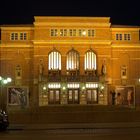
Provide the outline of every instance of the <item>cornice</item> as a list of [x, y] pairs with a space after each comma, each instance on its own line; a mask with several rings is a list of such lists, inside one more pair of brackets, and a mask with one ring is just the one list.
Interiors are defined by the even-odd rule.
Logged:
[[118, 31], [128, 31], [126, 32], [131, 31], [139, 31], [140, 29], [140, 28], [136, 27], [133, 27], [129, 28], [125, 27], [123, 28], [111, 28], [112, 32], [115, 31], [115, 32]]
[[138, 44], [133, 43], [135, 44], [112, 44], [111, 47], [114, 48], [139, 48], [140, 50], [140, 44], [136, 43]]
[[54, 41], [50, 40], [52, 41], [47, 40], [49, 41], [43, 40], [33, 40], [33, 44], [36, 45], [37, 45], [41, 44], [39, 45], [43, 44], [41, 45], [48, 44], [85, 44], [83, 45], [88, 44], [86, 45], [94, 44], [92, 45], [97, 44], [101, 45], [99, 44], [106, 45], [111, 45], [111, 41], [107, 40], [103, 40], [93, 41], [85, 41], [79, 40], [75, 41], [71, 40], [70, 41], [66, 40], [61, 41], [63, 40], [59, 41], [61, 40], [52, 40]]
[[78, 16], [80, 17], [76, 16], [78, 17], [74, 16], [34, 16], [35, 21], [39, 21], [44, 20], [42, 21], [46, 20], [44, 21], [57, 20], [73, 20], [78, 21], [76, 20], [81, 20], [85, 21], [86, 19], [86, 21], [97, 20], [109, 22], [110, 21], [110, 17], [82, 17]]
[[81, 22], [77, 23], [69, 22], [68, 23], [62, 22], [61, 23], [55, 22], [38, 22], [36, 23], [35, 21], [34, 26], [42, 26], [53, 27], [57, 27], [55, 26], [60, 27], [65, 27], [63, 26], [68, 27], [76, 27], [74, 26], [78, 27], [76, 26], [83, 27], [106, 27], [107, 28], [108, 27], [109, 28], [111, 24], [109, 23], [97, 23], [99, 22], [95, 23], [87, 23]]
[[4, 27], [0, 27], [2, 30], [20, 30], [18, 31], [23, 30], [34, 30], [34, 27], [20, 27], [12, 26], [14, 27], [10, 26], [6, 26]]
[[9, 47], [12, 48], [17, 48], [15, 47], [24, 48], [29, 48], [33, 47], [33, 45], [29, 45], [25, 44], [27, 45], [19, 44], [1, 44], [0, 47], [3, 48]]

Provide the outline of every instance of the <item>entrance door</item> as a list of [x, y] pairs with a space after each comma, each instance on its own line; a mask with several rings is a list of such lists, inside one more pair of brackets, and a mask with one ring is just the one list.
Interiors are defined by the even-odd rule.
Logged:
[[79, 89], [69, 89], [68, 92], [68, 103], [71, 104], [79, 104]]
[[48, 103], [51, 104], [60, 104], [60, 90], [58, 89], [50, 89], [49, 92], [48, 99]]
[[88, 89], [87, 92], [87, 103], [89, 104], [93, 104], [96, 103], [94, 104], [98, 103], [98, 98], [97, 89]]

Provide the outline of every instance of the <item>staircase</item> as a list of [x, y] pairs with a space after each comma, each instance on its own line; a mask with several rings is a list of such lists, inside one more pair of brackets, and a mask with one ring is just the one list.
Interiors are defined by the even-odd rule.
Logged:
[[21, 110], [9, 111], [9, 119], [11, 123], [36, 123], [49, 124], [68, 123], [98, 123], [125, 122], [133, 122], [140, 121], [140, 111], [136, 111], [135, 108], [131, 108], [119, 106], [114, 106], [94, 105], [57, 105], [59, 106], [53, 105], [48, 105], [50, 106], [40, 107], [39, 107], [35, 109], [25, 109]]

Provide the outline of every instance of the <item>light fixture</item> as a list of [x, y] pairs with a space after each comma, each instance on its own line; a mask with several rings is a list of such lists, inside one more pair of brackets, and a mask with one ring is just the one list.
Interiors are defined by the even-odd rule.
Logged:
[[65, 90], [66, 88], [64, 85], [62, 89]]
[[3, 84], [7, 84], [8, 83], [7, 79], [4, 79], [3, 82]]
[[101, 90], [105, 89], [104, 88], [104, 86], [101, 86]]
[[11, 82], [12, 80], [10, 77], [6, 78], [6, 79], [1, 76], [0, 77], [0, 84], [6, 84]]
[[43, 86], [43, 90], [46, 90], [47, 89], [46, 86]]
[[11, 82], [12, 80], [12, 79], [8, 77], [7, 80], [7, 82]]
[[61, 84], [59, 83], [50, 83], [49, 85], [48, 83], [48, 88], [57, 89], [55, 88], [60, 88], [61, 86]]
[[82, 90], [85, 90], [85, 86], [84, 87], [83, 85]]
[[84, 37], [86, 35], [86, 31], [83, 31], [82, 34]]

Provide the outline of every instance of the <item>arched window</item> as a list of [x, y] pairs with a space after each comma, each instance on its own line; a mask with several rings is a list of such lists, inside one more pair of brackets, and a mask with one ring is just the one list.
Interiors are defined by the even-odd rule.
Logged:
[[79, 70], [79, 53], [73, 49], [71, 50], [67, 53], [67, 70]]
[[53, 51], [49, 53], [49, 61], [48, 59], [49, 64], [48, 62], [49, 66], [48, 65], [49, 69], [50, 70], [61, 70], [61, 55], [57, 50], [53, 50]]
[[86, 52], [85, 57], [85, 70], [96, 70], [97, 66], [96, 65], [96, 54], [91, 50], [90, 50]]

